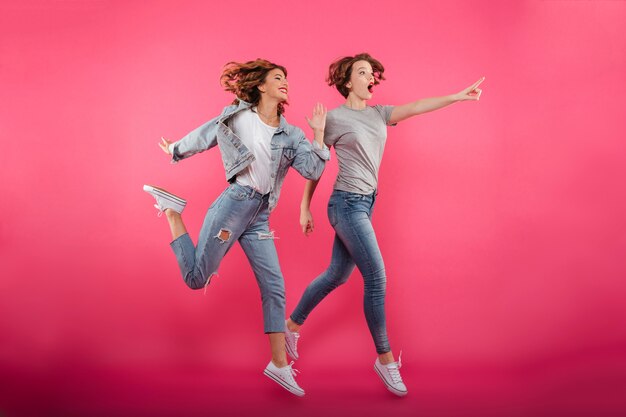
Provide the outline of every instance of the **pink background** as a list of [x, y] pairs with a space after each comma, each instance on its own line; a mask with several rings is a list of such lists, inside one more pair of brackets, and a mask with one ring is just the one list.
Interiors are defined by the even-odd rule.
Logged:
[[[626, 172], [624, 101], [626, 94], [626, 1], [415, 1], [220, 2], [27, 0], [0, 3], [0, 203], [0, 415], [110, 416], [115, 415], [346, 415], [496, 416], [615, 415], [626, 412], [626, 328], [625, 324]], [[227, 256], [206, 295], [185, 288], [169, 246], [169, 229], [141, 188], [144, 183], [159, 184], [189, 199], [185, 219], [195, 241], [206, 209], [226, 185], [218, 151], [212, 151], [172, 166], [156, 145], [161, 134], [175, 140], [218, 113], [232, 98], [220, 89], [218, 79], [224, 62], [265, 57], [288, 67], [290, 87], [289, 121], [308, 130], [304, 117], [318, 100], [332, 108], [342, 103], [341, 95], [323, 83], [328, 64], [338, 57], [367, 50], [384, 63], [388, 80], [376, 89], [372, 103], [401, 104], [423, 97], [455, 93], [485, 74], [483, 99], [414, 118], [390, 130], [374, 221], [388, 272], [387, 312], [391, 342], [396, 354], [403, 349], [403, 375], [411, 394], [400, 401], [385, 391], [371, 368], [376, 355], [362, 314], [362, 282], [358, 272], [313, 312], [302, 333], [299, 383], [308, 391], [305, 399], [294, 399], [260, 374], [269, 359], [269, 345], [263, 333], [259, 294], [251, 271], [239, 246]], [[272, 220], [287, 288], [287, 308], [291, 311], [308, 282], [327, 266], [333, 237], [324, 210], [338, 166], [331, 161], [313, 201], [317, 230], [308, 240], [299, 232], [298, 213], [304, 180], [292, 171]]]

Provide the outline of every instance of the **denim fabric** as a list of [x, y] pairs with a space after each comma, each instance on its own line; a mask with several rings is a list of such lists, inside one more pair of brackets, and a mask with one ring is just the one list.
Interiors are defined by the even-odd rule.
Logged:
[[285, 293], [284, 282], [273, 239], [273, 234], [269, 229], [269, 196], [261, 194], [249, 187], [233, 183], [216, 199], [207, 212], [200, 234], [197, 249], [187, 233], [170, 243], [177, 260], [185, 283], [192, 289], [201, 289], [207, 284], [211, 276], [216, 272], [221, 261], [236, 241], [239, 242], [253, 269], [261, 293], [265, 332], [284, 332], [285, 302]]
[[364, 281], [364, 309], [366, 320], [378, 354], [389, 352], [390, 348], [387, 336], [384, 303], [385, 303], [386, 277], [384, 264], [371, 221], [375, 200], [375, 193], [364, 195], [334, 189], [328, 204], [328, 215], [330, 223], [336, 232], [332, 251], [331, 263], [325, 271], [309, 284], [291, 316], [292, 321], [302, 325], [310, 312], [333, 290], [347, 281], [355, 266], [359, 269]]
[[[255, 158], [252, 153], [229, 127], [229, 121], [234, 115], [251, 107], [249, 103], [240, 100], [239, 105], [233, 105], [225, 107], [221, 115], [211, 120], [189, 133], [174, 145], [172, 162], [176, 162], [213, 147], [219, 145], [227, 181], [233, 182], [237, 174], [247, 167]], [[290, 166], [297, 170], [305, 178], [315, 180], [319, 179], [324, 169], [325, 163], [330, 157], [329, 150], [307, 140], [304, 133], [300, 128], [288, 124], [285, 118], [281, 116], [279, 125], [271, 141], [271, 166], [272, 188], [269, 195], [269, 211], [273, 210], [277, 203], [285, 176]]]

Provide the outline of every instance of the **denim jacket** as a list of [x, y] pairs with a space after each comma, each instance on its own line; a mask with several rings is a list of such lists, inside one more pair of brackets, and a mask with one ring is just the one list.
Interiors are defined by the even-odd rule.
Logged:
[[[229, 121], [236, 114], [251, 107], [250, 103], [239, 100], [239, 104], [225, 107], [219, 116], [205, 123], [185, 136], [172, 147], [172, 162], [176, 162], [219, 145], [227, 181], [231, 182], [235, 181], [237, 175], [249, 165], [255, 158], [251, 151], [245, 146], [241, 140], [229, 127]], [[318, 180], [325, 168], [325, 162], [331, 157], [328, 148], [321, 148], [317, 143], [311, 144], [306, 138], [302, 129], [288, 124], [284, 117], [280, 115], [280, 123], [271, 140], [271, 173], [272, 181], [269, 199], [269, 211], [273, 210], [276, 206], [284, 179], [290, 166], [294, 167], [305, 179]]]

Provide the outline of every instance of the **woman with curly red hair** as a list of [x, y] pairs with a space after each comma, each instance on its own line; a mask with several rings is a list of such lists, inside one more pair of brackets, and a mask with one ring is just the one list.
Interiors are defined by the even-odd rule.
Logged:
[[181, 214], [186, 204], [185, 200], [161, 188], [147, 185], [143, 189], [156, 199], [156, 208], [166, 215], [173, 239], [170, 245], [176, 257], [185, 283], [192, 289], [206, 288], [222, 259], [235, 242], [239, 242], [253, 269], [261, 292], [265, 333], [269, 335], [272, 357], [263, 373], [294, 394], [302, 397], [304, 390], [296, 383], [292, 363], [288, 364], [285, 352], [285, 287], [273, 239], [273, 233], [269, 228], [269, 214], [276, 205], [286, 173], [291, 166], [307, 179], [315, 180], [319, 178], [329, 157], [329, 150], [322, 144], [327, 110], [320, 104], [315, 105], [312, 118], [307, 120], [314, 133], [314, 143], [310, 144], [301, 128], [290, 125], [282, 115], [288, 98], [287, 72], [285, 67], [260, 59], [243, 63], [231, 62], [226, 65], [221, 77], [222, 87], [236, 96], [232, 105], [225, 107], [222, 113], [173, 143], [163, 138], [159, 145], [176, 162], [214, 147], [219, 147], [229, 187], [210, 205], [201, 229], [197, 246], [193, 244], [184, 224]]
[[[373, 97], [373, 88], [384, 79], [384, 66], [367, 53], [357, 55], [341, 58], [330, 65], [327, 82], [331, 86], [335, 86], [346, 100], [343, 105], [328, 112], [324, 141], [326, 145], [335, 147], [339, 168], [333, 191], [328, 204], [328, 216], [335, 233], [330, 266], [307, 287], [300, 301], [287, 321], [286, 339], [287, 351], [292, 358], [298, 359], [297, 345], [300, 329], [310, 312], [333, 290], [346, 281], [356, 266], [362, 275], [364, 282], [364, 309], [366, 320], [378, 354], [374, 368], [388, 389], [398, 396], [406, 396], [407, 390], [399, 371], [402, 361], [395, 361], [388, 341], [384, 306], [385, 300], [386, 274], [383, 260], [372, 224], [372, 214], [377, 193], [379, 168], [382, 158], [387, 135], [387, 127], [414, 116], [441, 108], [459, 101], [479, 99], [481, 91], [478, 87], [484, 78], [458, 93], [442, 97], [429, 98], [398, 106], [371, 106], [366, 103]], [[310, 201], [319, 180], [309, 180], [306, 185], [301, 205], [300, 222], [305, 235], [313, 231], [313, 220], [310, 210]]]

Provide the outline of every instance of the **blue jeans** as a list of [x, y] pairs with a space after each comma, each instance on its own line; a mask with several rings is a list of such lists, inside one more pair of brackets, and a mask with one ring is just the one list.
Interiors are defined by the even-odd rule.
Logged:
[[356, 265], [362, 275], [364, 282], [364, 309], [366, 320], [378, 354], [389, 352], [390, 348], [387, 336], [384, 304], [385, 300], [386, 280], [385, 268], [371, 220], [375, 201], [375, 194], [363, 195], [334, 189], [328, 204], [328, 215], [330, 222], [336, 233], [334, 240], [330, 265], [325, 271], [309, 284], [290, 318], [296, 323], [303, 324], [310, 312], [334, 289], [346, 282]]
[[219, 267], [220, 262], [233, 245], [235, 241], [239, 242], [253, 269], [261, 293], [265, 333], [284, 332], [285, 302], [284, 280], [280, 268], [272, 233], [269, 229], [268, 195], [263, 195], [248, 187], [233, 183], [213, 202], [206, 215], [199, 237], [197, 246], [195, 248], [189, 234], [184, 234], [170, 243], [177, 260], [185, 283], [192, 289], [202, 289]]

